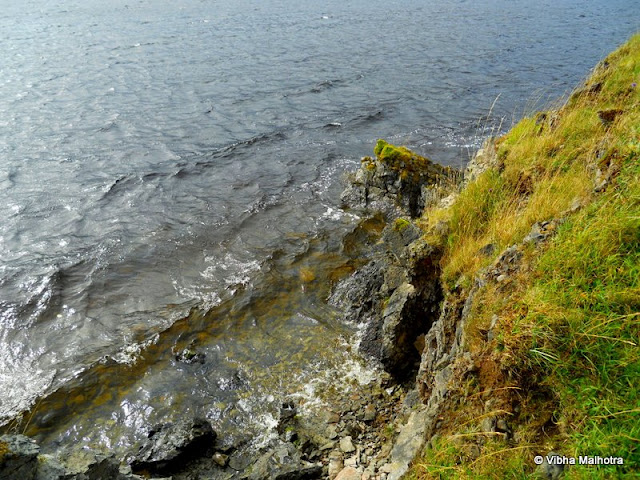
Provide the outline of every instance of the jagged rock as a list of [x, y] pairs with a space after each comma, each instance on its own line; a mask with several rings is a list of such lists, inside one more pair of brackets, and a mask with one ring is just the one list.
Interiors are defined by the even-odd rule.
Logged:
[[363, 420], [366, 422], [371, 422], [375, 420], [377, 412], [375, 406], [372, 404], [370, 404], [365, 407], [363, 414]]
[[38, 466], [35, 480], [60, 480], [65, 478], [66, 471], [64, 467], [57, 458], [51, 455], [40, 455], [38, 458]]
[[557, 219], [553, 219], [549, 221], [537, 222], [533, 225], [531, 230], [529, 234], [523, 239], [523, 243], [527, 243], [540, 244], [546, 240], [556, 232], [558, 226], [562, 221]]
[[489, 137], [484, 142], [481, 148], [476, 153], [468, 165], [464, 173], [464, 180], [466, 184], [474, 180], [484, 172], [490, 168], [498, 167], [498, 163], [497, 152], [495, 144], [495, 138]]
[[184, 466], [186, 462], [205, 455], [212, 450], [216, 435], [210, 423], [204, 419], [195, 419], [172, 424], [164, 424], [154, 427], [149, 434], [147, 439], [131, 463], [134, 472], [145, 470], [154, 473], [164, 473], [176, 470]]
[[344, 467], [344, 459], [343, 454], [339, 451], [332, 451], [329, 456], [328, 473], [329, 479], [332, 480], [337, 476]]
[[338, 285], [330, 299], [331, 303], [345, 312], [345, 319], [352, 322], [365, 324], [359, 348], [361, 352], [381, 362], [387, 372], [399, 377], [411, 373], [411, 367], [419, 362], [421, 353], [415, 345], [424, 345], [416, 340], [426, 333], [437, 314], [442, 293], [439, 281], [439, 260], [443, 252], [420, 237], [420, 231], [408, 220], [402, 220], [386, 227], [382, 237], [384, 248], [376, 258]]
[[403, 426], [388, 459], [390, 467], [389, 472], [389, 479], [400, 479], [407, 472], [412, 461], [424, 448], [426, 444], [430, 425], [434, 417], [433, 412], [424, 407], [411, 414], [407, 423]]
[[384, 274], [388, 262], [383, 259], [375, 259], [338, 284], [330, 298], [329, 302], [333, 305], [344, 310], [346, 320], [356, 323], [360, 323], [367, 322], [376, 311], [376, 308], [380, 300], [375, 294], [380, 290], [384, 282]]
[[280, 409], [280, 414], [278, 423], [277, 428], [278, 433], [283, 434], [288, 428], [293, 427], [297, 413], [297, 409], [293, 401], [288, 400], [283, 403]]
[[335, 478], [335, 480], [361, 480], [362, 473], [358, 472], [354, 467], [348, 466], [343, 469]]
[[31, 439], [23, 435], [4, 435], [0, 437], [0, 480], [32, 480], [35, 478], [38, 462], [39, 446]]
[[351, 436], [346, 436], [340, 440], [340, 450], [344, 453], [351, 453], [355, 451], [356, 450], [353, 444]]
[[398, 217], [393, 223], [383, 230], [382, 236], [382, 240], [388, 252], [399, 257], [404, 250], [404, 248], [422, 236], [422, 231], [410, 220], [403, 217]]
[[308, 462], [302, 460], [301, 452], [291, 443], [278, 443], [266, 452], [252, 465], [247, 474], [241, 477], [248, 480], [308, 480], [321, 478], [322, 473], [322, 465]]
[[389, 205], [401, 208], [412, 217], [419, 216], [427, 203], [438, 199], [450, 191], [450, 185], [456, 181], [456, 171], [448, 167], [443, 167], [402, 147], [394, 147], [383, 140], [379, 140], [374, 150], [376, 158], [364, 157], [360, 168], [341, 197], [344, 204], [357, 207], [367, 207], [389, 212]]
[[101, 480], [105, 479], [124, 480], [130, 477], [120, 473], [120, 462], [112, 455], [108, 456], [100, 454], [90, 450], [76, 450], [63, 454], [60, 459], [66, 468], [66, 474], [63, 480]]

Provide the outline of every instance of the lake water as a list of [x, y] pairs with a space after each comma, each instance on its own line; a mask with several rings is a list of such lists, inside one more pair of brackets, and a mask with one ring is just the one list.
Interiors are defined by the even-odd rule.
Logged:
[[[188, 413], [207, 415], [217, 428], [261, 428], [274, 423], [267, 405], [294, 391], [312, 399], [324, 381], [366, 375], [348, 352], [349, 328], [339, 323], [325, 301], [332, 283], [357, 265], [357, 255], [345, 251], [342, 239], [359, 218], [339, 208], [342, 172], [357, 168], [361, 156], [370, 154], [377, 137], [405, 145], [444, 164], [462, 166], [487, 134], [505, 130], [522, 115], [569, 92], [597, 62], [640, 28], [640, 10], [632, 0], [553, 1], [429, 0], [295, 2], [290, 0], [60, 1], [2, 2], [0, 15], [0, 421], [5, 424], [37, 403], [28, 427], [46, 444], [80, 441], [110, 449], [125, 448], [141, 436], [148, 424]], [[206, 354], [204, 363], [189, 365], [174, 360], [184, 347]]]

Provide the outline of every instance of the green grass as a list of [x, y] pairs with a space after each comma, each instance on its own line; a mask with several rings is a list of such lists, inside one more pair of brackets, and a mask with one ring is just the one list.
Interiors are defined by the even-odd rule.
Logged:
[[[467, 348], [479, 370], [474, 392], [456, 391], [457, 399], [442, 415], [449, 418], [436, 445], [419, 458], [408, 478], [529, 478], [535, 470], [532, 456], [554, 450], [567, 456], [594, 455], [623, 457], [624, 466], [574, 466], [564, 477], [571, 479], [612, 478], [638, 478], [640, 474], [640, 86], [640, 55], [640, 33], [599, 64], [585, 84], [561, 108], [524, 119], [497, 141], [497, 164], [466, 187], [451, 207], [426, 211], [420, 223], [427, 231], [430, 239], [443, 245], [442, 280], [450, 295], [460, 295], [459, 288], [468, 289], [473, 279], [507, 247], [521, 242], [535, 222], [564, 218], [554, 238], [541, 248], [527, 247], [520, 272], [506, 285], [487, 285], [478, 292], [467, 326]], [[484, 413], [481, 392], [489, 390], [503, 392], [494, 396], [509, 413], [517, 441], [482, 437], [478, 420]], [[495, 338], [489, 342], [484, 335], [493, 315], [498, 317]], [[594, 190], [597, 169], [609, 177], [607, 186]], [[443, 237], [434, 233], [442, 220], [449, 223]], [[614, 121], [601, 121], [602, 112], [617, 111]], [[479, 253], [488, 243], [495, 246], [491, 255]]]
[[[623, 161], [625, 166], [617, 178], [616, 186], [563, 226], [556, 239], [537, 264], [539, 279], [524, 299], [530, 313], [522, 322], [528, 323], [535, 319], [538, 326], [532, 337], [532, 347], [526, 360], [534, 364], [540, 363], [536, 349], [547, 352], [547, 358], [542, 360], [539, 373], [541, 380], [558, 395], [565, 422], [570, 433], [565, 446], [567, 454], [582, 455], [620, 456], [625, 459], [624, 467], [598, 467], [599, 474], [620, 476], [631, 471], [640, 472], [640, 156], [632, 154]], [[574, 478], [588, 478], [594, 468], [578, 467], [573, 474]]]

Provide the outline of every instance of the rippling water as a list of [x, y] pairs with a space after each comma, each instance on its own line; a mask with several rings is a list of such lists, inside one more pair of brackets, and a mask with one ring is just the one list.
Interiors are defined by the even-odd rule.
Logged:
[[[355, 167], [379, 137], [408, 146], [446, 164], [462, 165], [487, 132], [506, 129], [525, 112], [567, 93], [595, 63], [640, 27], [640, 12], [632, 0], [505, 2], [494, 0], [295, 2], [289, 0], [245, 1], [29, 1], [6, 3], [0, 11], [0, 284], [0, 418], [5, 422], [40, 399], [49, 408], [33, 422], [52, 439], [83, 438], [111, 448], [132, 441], [154, 415], [161, 419], [176, 410], [194, 410], [220, 422], [278, 380], [282, 392], [310, 384], [322, 372], [345, 362], [343, 355], [322, 356], [349, 333], [333, 322], [323, 299], [336, 272], [347, 272], [353, 263], [341, 251], [340, 240], [357, 219], [339, 208], [340, 173]], [[170, 354], [194, 341], [209, 359], [198, 372], [186, 373]], [[265, 367], [281, 374], [262, 382]], [[297, 380], [287, 387], [287, 373], [293, 369]], [[194, 307], [208, 314], [186, 314]], [[98, 428], [95, 421], [112, 411]]]

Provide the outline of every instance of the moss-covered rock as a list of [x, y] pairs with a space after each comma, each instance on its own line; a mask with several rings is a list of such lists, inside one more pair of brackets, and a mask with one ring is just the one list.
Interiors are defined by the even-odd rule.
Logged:
[[413, 217], [419, 216], [426, 205], [438, 199], [451, 189], [451, 185], [456, 183], [459, 175], [456, 170], [438, 165], [406, 148], [392, 145], [383, 140], [378, 140], [374, 149], [375, 158], [364, 156], [360, 168], [351, 180], [351, 184], [343, 194], [343, 202], [351, 206], [363, 206], [386, 211], [399, 208], [403, 212]]

